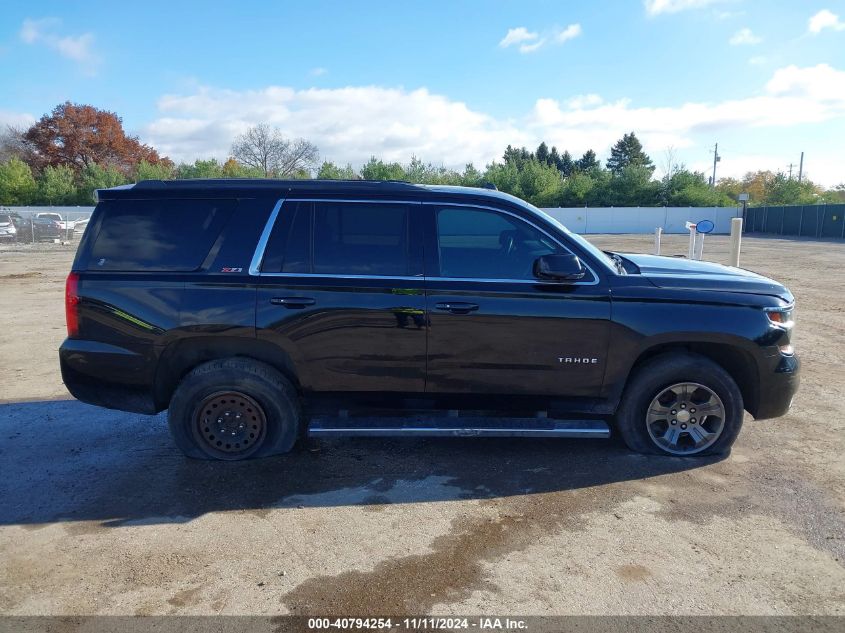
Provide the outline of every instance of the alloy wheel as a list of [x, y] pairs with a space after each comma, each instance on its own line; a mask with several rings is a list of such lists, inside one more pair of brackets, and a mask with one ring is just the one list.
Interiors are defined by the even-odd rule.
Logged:
[[666, 387], [656, 395], [649, 406], [646, 418], [646, 425], [650, 437], [657, 446], [668, 453], [678, 455], [689, 455], [701, 452], [712, 446], [719, 438], [725, 426], [726, 411], [721, 399], [712, 389], [698, 383], [684, 382]]

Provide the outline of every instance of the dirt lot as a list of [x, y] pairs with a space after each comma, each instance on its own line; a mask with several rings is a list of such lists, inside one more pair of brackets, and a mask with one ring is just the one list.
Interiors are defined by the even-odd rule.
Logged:
[[[615, 440], [334, 440], [283, 457], [235, 465], [186, 461], [169, 440], [164, 418], [104, 411], [69, 400], [58, 373], [56, 351], [64, 335], [63, 283], [74, 249], [57, 245], [0, 248], [0, 614], [320, 613], [587, 614], [845, 614], [845, 313], [845, 247], [842, 243], [745, 238], [742, 265], [785, 282], [798, 298], [796, 343], [804, 364], [803, 383], [790, 416], [757, 424], [749, 419], [731, 456], [723, 461], [646, 458], [630, 453]], [[650, 236], [595, 236], [596, 244], [620, 250], [650, 251]], [[715, 261], [726, 261], [727, 237], [708, 237], [704, 256]], [[664, 254], [686, 252], [685, 236], [665, 237]]]

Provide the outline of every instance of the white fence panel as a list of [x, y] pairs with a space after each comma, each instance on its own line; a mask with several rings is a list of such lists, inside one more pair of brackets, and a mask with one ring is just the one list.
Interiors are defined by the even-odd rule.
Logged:
[[[741, 210], [733, 207], [620, 207], [595, 208], [573, 207], [575, 208], [547, 208], [542, 210], [555, 218], [575, 233], [586, 234], [606, 233], [611, 234], [651, 234], [657, 226], [663, 228], [664, 233], [686, 233], [685, 221], [695, 222], [706, 219], [713, 221], [715, 225], [714, 234], [729, 234], [731, 218], [741, 216]], [[65, 219], [76, 220], [90, 216], [95, 207], [48, 207], [3, 207], [9, 210], [18, 212], [25, 218], [40, 212], [59, 212]]]
[[609, 207], [607, 208], [547, 208], [542, 210], [555, 218], [574, 232], [590, 234], [602, 233], [613, 234], [644, 234], [653, 233], [655, 228], [660, 227], [666, 233], [686, 233], [685, 223], [706, 220], [714, 221], [714, 234], [729, 234], [731, 218], [741, 216], [741, 210], [733, 207]]

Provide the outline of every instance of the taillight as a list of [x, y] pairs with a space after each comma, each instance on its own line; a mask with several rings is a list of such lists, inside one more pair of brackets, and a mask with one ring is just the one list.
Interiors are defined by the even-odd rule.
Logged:
[[78, 294], [78, 289], [79, 277], [78, 273], [72, 272], [68, 276], [66, 282], [65, 302], [66, 312], [66, 320], [68, 337], [73, 338], [79, 335], [79, 322], [78, 307], [80, 300]]

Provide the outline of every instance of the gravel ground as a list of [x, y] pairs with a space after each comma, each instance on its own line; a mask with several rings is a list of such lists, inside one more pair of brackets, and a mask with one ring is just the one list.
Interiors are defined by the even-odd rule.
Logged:
[[[731, 456], [725, 460], [648, 458], [629, 453], [618, 441], [473, 439], [331, 440], [280, 458], [233, 464], [188, 461], [171, 444], [163, 416], [144, 416], [97, 409], [68, 399], [59, 375], [56, 351], [64, 335], [63, 282], [73, 256], [74, 245], [0, 246], [0, 486], [0, 614], [403, 614], [845, 614], [845, 433], [845, 374], [843, 298], [845, 291], [845, 245], [836, 242], [745, 238], [742, 265], [785, 282], [797, 297], [796, 345], [804, 363], [802, 385], [790, 414], [774, 421], [747, 422]], [[651, 236], [590, 236], [601, 248], [650, 252]], [[728, 238], [708, 236], [704, 258], [726, 262]], [[664, 236], [664, 255], [686, 252], [685, 236]]]

